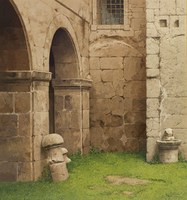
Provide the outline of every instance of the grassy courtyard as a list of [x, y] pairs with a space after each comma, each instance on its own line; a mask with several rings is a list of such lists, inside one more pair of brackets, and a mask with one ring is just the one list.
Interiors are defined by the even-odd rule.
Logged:
[[[181, 162], [174, 164], [149, 164], [145, 162], [145, 158], [143, 154], [112, 153], [92, 153], [91, 155], [82, 157], [78, 155], [72, 157], [72, 162], [68, 165], [70, 177], [66, 182], [55, 184], [50, 181], [50, 179], [46, 174], [43, 180], [33, 183], [0, 183], [0, 200], [125, 200], [187, 200], [187, 162]], [[115, 182], [113, 182], [108, 179], [109, 176], [120, 178]], [[124, 178], [137, 178], [132, 180], [132, 182], [122, 182]], [[134, 182], [133, 180], [140, 180], [140, 185], [138, 181]], [[141, 183], [142, 179], [147, 183]]]

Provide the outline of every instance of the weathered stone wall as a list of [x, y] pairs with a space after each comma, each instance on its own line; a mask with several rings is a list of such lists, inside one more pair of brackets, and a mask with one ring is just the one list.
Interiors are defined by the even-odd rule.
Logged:
[[151, 161], [156, 153], [157, 149], [156, 140], [162, 137], [165, 128], [173, 128], [175, 137], [182, 140], [181, 152], [187, 158], [186, 142], [187, 142], [186, 132], [187, 126], [187, 86], [186, 49], [186, 1], [184, 0], [171, 1], [165, 0], [147, 0], [147, 7], [146, 11], [147, 15], [147, 59], [146, 63], [147, 69], [147, 135], [147, 160]]
[[[91, 126], [91, 145], [95, 148], [106, 151], [138, 151], [145, 150], [145, 127], [146, 95], [145, 78], [146, 80], [145, 61], [145, 28], [146, 24], [145, 17], [145, 0], [136, 1], [125, 1], [125, 10], [126, 20], [124, 26], [97, 25], [97, 20], [95, 14], [97, 11], [93, 12], [93, 17], [94, 21], [92, 22], [90, 40], [90, 74], [93, 81], [93, 86], [91, 91], [90, 104], [91, 114], [90, 118]], [[97, 1], [93, 1], [93, 7]]]
[[[15, 180], [19, 180], [23, 179], [28, 180], [32, 179], [32, 162], [31, 164], [32, 156], [32, 137], [31, 126], [30, 121], [32, 118], [30, 102], [31, 94], [28, 85], [21, 86], [20, 84], [8, 85], [1, 82], [0, 97], [0, 149], [1, 147], [0, 156], [0, 180], [8, 180], [6, 181]], [[19, 175], [18, 170], [22, 170], [24, 172]], [[19, 93], [17, 92], [19, 89]]]
[[[35, 179], [39, 177], [41, 173], [41, 163], [46, 161], [42, 153], [40, 143], [43, 135], [48, 134], [48, 95], [46, 95], [48, 90], [48, 83], [44, 83], [50, 81], [50, 74], [46, 73], [46, 77], [42, 74], [31, 72], [1, 72], [0, 77], [0, 104], [1, 102], [0, 111], [0, 146], [1, 150], [0, 157], [0, 181], [19, 181], [23, 180], [27, 181]], [[38, 104], [39, 100], [41, 104]]]

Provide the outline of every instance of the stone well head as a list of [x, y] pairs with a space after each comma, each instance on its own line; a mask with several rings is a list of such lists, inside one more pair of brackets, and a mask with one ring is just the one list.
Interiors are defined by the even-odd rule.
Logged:
[[165, 163], [169, 163], [178, 162], [178, 149], [182, 141], [178, 139], [175, 139], [174, 135], [173, 134], [173, 130], [170, 128], [166, 128], [163, 136], [161, 140], [157, 140], [158, 147], [159, 151], [159, 158], [160, 162]]

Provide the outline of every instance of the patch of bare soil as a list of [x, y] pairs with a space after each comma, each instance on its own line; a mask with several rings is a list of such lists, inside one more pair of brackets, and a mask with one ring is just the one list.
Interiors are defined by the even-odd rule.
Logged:
[[133, 195], [133, 192], [125, 191], [122, 193], [127, 196], [129, 196]]
[[139, 179], [135, 178], [132, 178], [120, 176], [107, 176], [106, 179], [109, 183], [116, 185], [128, 184], [129, 185], [145, 185], [151, 183], [150, 181], [146, 180]]

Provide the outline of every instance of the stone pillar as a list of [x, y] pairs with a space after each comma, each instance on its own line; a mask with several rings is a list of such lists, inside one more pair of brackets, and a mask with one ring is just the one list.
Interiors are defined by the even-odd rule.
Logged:
[[41, 148], [41, 143], [43, 136], [49, 134], [49, 82], [51, 79], [51, 73], [39, 72], [35, 72], [33, 73], [32, 84], [32, 101], [33, 109], [32, 107], [33, 117], [32, 124], [33, 150], [33, 175], [34, 175], [33, 179], [36, 180], [40, 177], [43, 170], [43, 168], [46, 164], [46, 158], [42, 149]]
[[47, 134], [48, 132], [48, 83], [50, 79], [50, 74], [46, 73], [30, 71], [21, 72], [17, 72], [0, 72], [0, 150], [0, 181], [29, 181], [36, 180], [41, 174], [41, 166], [42, 160], [45, 161], [45, 158], [41, 156], [41, 142], [42, 134]]
[[80, 151], [83, 153], [89, 152], [90, 143], [89, 120], [89, 91], [92, 82], [90, 80], [80, 79], [64, 79], [62, 80], [53, 80], [54, 94], [55, 114], [55, 132], [61, 135], [64, 139], [64, 145], [68, 150], [70, 154]]

